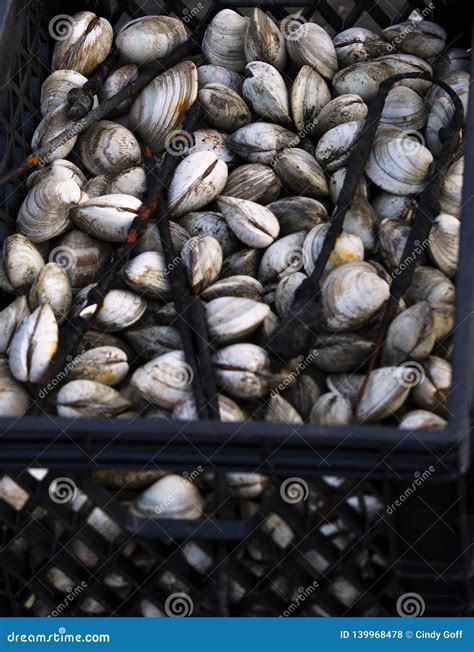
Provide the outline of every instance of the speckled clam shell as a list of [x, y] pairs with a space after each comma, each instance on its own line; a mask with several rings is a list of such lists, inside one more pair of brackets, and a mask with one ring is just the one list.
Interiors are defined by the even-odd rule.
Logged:
[[161, 16], [145, 16], [133, 19], [124, 25], [116, 35], [116, 47], [125, 61], [138, 65], [143, 65], [165, 57], [187, 39], [187, 34], [184, 24], [179, 20], [173, 17], [159, 15]]
[[183, 264], [187, 272], [190, 285], [195, 294], [199, 294], [217, 278], [222, 268], [223, 256], [222, 249], [217, 239], [211, 236], [200, 236], [190, 238], [184, 247], [181, 255]]
[[318, 224], [327, 221], [328, 215], [326, 207], [318, 200], [306, 197], [284, 197], [268, 205], [267, 208], [272, 211], [277, 218], [280, 224], [280, 235], [282, 236], [299, 231], [309, 231]]
[[129, 229], [141, 205], [141, 200], [129, 195], [113, 194], [91, 199], [84, 202], [70, 211], [70, 217], [77, 226], [94, 237], [110, 242], [121, 242], [125, 241]]
[[3, 259], [2, 264], [4, 275], [2, 286], [7, 292], [14, 292], [21, 294], [28, 292], [44, 265], [45, 261], [36, 247], [24, 236], [20, 234], [12, 234], [5, 239], [2, 252]]
[[79, 355], [72, 360], [70, 376], [72, 380], [90, 380], [110, 386], [118, 385], [127, 375], [129, 368], [126, 353], [117, 347], [109, 346], [103, 346], [91, 349]]
[[384, 29], [382, 33], [386, 40], [393, 44], [396, 48], [405, 53], [428, 59], [438, 56], [445, 49], [447, 35], [445, 30], [439, 25], [430, 21], [424, 20], [410, 20], [390, 26]]
[[172, 132], [180, 129], [184, 114], [196, 99], [198, 91], [197, 67], [191, 61], [185, 61], [168, 70], [154, 79], [142, 92], [135, 101], [129, 113], [130, 128], [139, 135], [141, 139], [151, 147], [155, 154], [160, 154], [165, 150]]
[[230, 227], [235, 234], [241, 241], [249, 246], [256, 248], [264, 248], [269, 246], [278, 236], [280, 227], [277, 219], [269, 209], [258, 204], [247, 200], [237, 198], [220, 196], [217, 201], [219, 209]]
[[233, 165], [237, 162], [237, 157], [235, 153], [231, 151], [227, 144], [227, 134], [223, 132], [213, 129], [200, 129], [193, 132], [194, 145], [182, 153], [185, 157], [198, 152], [211, 152], [215, 154], [217, 158], [225, 162], [228, 166]]
[[296, 148], [289, 148], [281, 152], [276, 161], [274, 169], [282, 184], [288, 192], [313, 198], [327, 197], [329, 193], [327, 181], [323, 170], [315, 158], [308, 152], [302, 149]]
[[349, 156], [352, 147], [362, 131], [364, 124], [364, 120], [354, 120], [336, 126], [325, 133], [318, 142], [315, 149], [315, 157], [322, 169], [328, 172], [334, 172], [345, 165]]
[[331, 80], [338, 69], [338, 64], [336, 52], [333, 42], [328, 33], [320, 26], [315, 23], [303, 23], [287, 40], [287, 47], [289, 56], [298, 66], [309, 65], [313, 68], [326, 79]]
[[212, 341], [217, 344], [226, 344], [243, 339], [258, 328], [270, 311], [270, 308], [265, 304], [251, 299], [236, 297], [222, 297], [212, 300], [206, 304], [206, 309], [209, 331]]
[[327, 102], [311, 123], [312, 127], [312, 133], [315, 138], [320, 138], [328, 131], [340, 125], [348, 122], [365, 120], [368, 112], [368, 107], [360, 96], [353, 94], [345, 94]]
[[87, 81], [87, 77], [74, 70], [63, 70], [55, 71], [48, 76], [43, 83], [41, 90], [41, 112], [43, 117], [66, 102], [69, 91], [74, 88], [82, 88]]
[[249, 23], [249, 19], [230, 9], [225, 9], [220, 11], [214, 16], [205, 33], [202, 45], [203, 52], [210, 64], [219, 65], [239, 73], [245, 68], [246, 62], [246, 58], [244, 48], [245, 36]]
[[265, 12], [258, 8], [254, 8], [248, 27], [246, 31], [244, 42], [244, 50], [247, 62], [262, 61], [270, 64], [279, 69], [284, 69], [287, 61], [287, 55], [285, 41], [284, 37], [277, 25]]
[[61, 37], [57, 40], [54, 50], [52, 60], [52, 70], [64, 69], [74, 70], [86, 76], [90, 75], [98, 65], [103, 62], [111, 50], [113, 38], [113, 29], [110, 23], [104, 18], [98, 17], [92, 12], [82, 11], [71, 17], [67, 16], [66, 24], [61, 27], [60, 23], [55, 24], [52, 20], [52, 30], [56, 29]]
[[390, 44], [377, 34], [368, 29], [360, 27], [351, 27], [337, 34], [333, 39], [336, 51], [340, 69], [359, 62], [366, 61], [387, 54], [394, 49]]
[[215, 128], [230, 132], [234, 131], [245, 125], [249, 124], [252, 120], [252, 113], [244, 100], [238, 93], [227, 86], [216, 83], [209, 83], [198, 92], [198, 100], [203, 108], [205, 122]]
[[168, 270], [164, 256], [161, 252], [149, 251], [140, 254], [129, 261], [124, 270], [124, 277], [128, 286], [139, 294], [147, 297], [159, 299], [169, 299], [171, 292], [171, 287], [169, 281]]
[[315, 123], [317, 117], [321, 111], [331, 100], [331, 92], [324, 78], [310, 66], [304, 65], [300, 70], [293, 83], [291, 90], [290, 103], [293, 120], [298, 131], [301, 131]]
[[57, 405], [57, 411], [59, 416], [70, 418], [85, 417], [114, 417], [130, 408], [131, 406], [130, 402], [114, 389], [106, 385], [92, 380], [81, 379], [70, 381], [59, 390], [56, 401]]
[[96, 175], [114, 176], [123, 171], [141, 162], [141, 151], [137, 139], [127, 128], [107, 120], [101, 120], [90, 127], [79, 139], [79, 148], [82, 161], [89, 171]]
[[270, 357], [266, 350], [254, 344], [235, 344], [223, 348], [216, 352], [213, 359], [217, 382], [226, 393], [237, 399], [248, 399], [268, 395], [274, 379], [270, 371]]
[[373, 370], [369, 378], [364, 394], [357, 407], [356, 413], [357, 419], [360, 423], [373, 423], [384, 419], [398, 410], [405, 401], [411, 389], [409, 382], [405, 382], [403, 367], [388, 366]]
[[30, 306], [32, 310], [43, 304], [48, 303], [53, 311], [58, 324], [60, 324], [64, 321], [71, 306], [73, 297], [72, 290], [67, 272], [64, 268], [54, 262], [50, 262], [43, 267], [31, 289], [29, 297]]
[[230, 173], [225, 187], [222, 193], [225, 196], [235, 197], [248, 200], [265, 205], [278, 199], [281, 191], [281, 182], [271, 167], [258, 164], [247, 164], [238, 167]]
[[186, 362], [183, 351], [172, 351], [155, 358], [135, 371], [131, 380], [132, 386], [143, 396], [157, 406], [167, 409], [172, 409], [179, 401], [191, 396], [192, 370]]
[[299, 137], [294, 133], [279, 125], [265, 122], [257, 122], [245, 126], [239, 129], [230, 136], [228, 140], [229, 147], [242, 158], [251, 163], [260, 163], [266, 165], [272, 165], [278, 153], [288, 147], [295, 147], [299, 142]]
[[244, 97], [252, 108], [253, 111], [265, 119], [280, 124], [287, 125], [291, 125], [290, 108], [287, 88], [284, 79], [278, 70], [270, 64], [260, 61], [254, 61], [247, 64], [245, 69], [246, 77], [243, 83], [242, 91]]

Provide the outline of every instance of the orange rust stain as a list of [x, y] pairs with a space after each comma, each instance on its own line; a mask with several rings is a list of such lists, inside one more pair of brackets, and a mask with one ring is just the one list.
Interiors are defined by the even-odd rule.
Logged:
[[40, 158], [38, 155], [32, 155], [28, 157], [27, 157], [26, 161], [28, 165], [32, 166], [36, 166], [39, 165], [41, 159]]
[[150, 147], [146, 145], [146, 146], [143, 147], [143, 152], [145, 157], [150, 159], [153, 157], [153, 153]]
[[128, 232], [127, 237], [127, 241], [129, 244], [133, 244], [137, 242], [137, 233], [135, 229], [132, 229]]

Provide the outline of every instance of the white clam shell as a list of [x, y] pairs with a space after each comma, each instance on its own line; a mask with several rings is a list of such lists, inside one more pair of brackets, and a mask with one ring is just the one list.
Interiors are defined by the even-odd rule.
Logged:
[[260, 61], [254, 61], [247, 64], [245, 69], [246, 77], [243, 83], [242, 91], [244, 97], [250, 104], [254, 112], [268, 120], [285, 125], [290, 125], [291, 123], [288, 93], [284, 79], [278, 70], [270, 64]]
[[[113, 71], [104, 81], [100, 95], [100, 101], [104, 102], [120, 91], [126, 86], [137, 79], [139, 72], [138, 67], [134, 64], [128, 64]], [[108, 114], [109, 117], [118, 116], [128, 112], [134, 101], [133, 96], [121, 102], [113, 111]]]
[[111, 180], [105, 194], [120, 194], [131, 195], [141, 199], [145, 193], [147, 188], [147, 184], [145, 171], [142, 167], [138, 166], [127, 169], [121, 172]]
[[201, 517], [204, 506], [204, 501], [198, 490], [189, 480], [177, 475], [172, 474], [160, 479], [139, 496], [136, 502], [137, 509], [152, 518], [197, 519]]
[[368, 113], [368, 107], [360, 96], [352, 94], [345, 94], [327, 102], [311, 123], [313, 137], [318, 138], [330, 130], [337, 126], [348, 122], [364, 120]]
[[197, 70], [198, 74], [199, 88], [202, 88], [210, 83], [217, 83], [222, 84], [240, 93], [242, 88], [243, 78], [240, 74], [222, 66], [210, 64], [199, 66]]
[[237, 399], [254, 398], [267, 395], [270, 390], [272, 378], [270, 371], [270, 357], [266, 350], [254, 344], [234, 344], [223, 348], [216, 352], [213, 358], [217, 382], [224, 391]]
[[436, 341], [442, 341], [449, 335], [454, 326], [454, 302], [455, 290], [454, 285], [450, 279], [441, 271], [432, 267], [418, 266], [414, 272], [412, 283], [404, 297], [409, 305], [422, 301], [427, 301], [432, 309], [433, 323]]
[[18, 297], [0, 312], [0, 353], [5, 353], [9, 346], [12, 337], [24, 319], [30, 315], [30, 311], [28, 302], [25, 296]]
[[259, 61], [263, 61], [272, 65], [279, 69], [284, 69], [286, 65], [287, 59], [285, 40], [283, 35], [274, 21], [263, 11], [256, 7], [250, 17], [250, 21], [245, 35], [244, 46], [245, 55], [248, 62]]
[[82, 161], [89, 171], [96, 175], [113, 176], [141, 162], [141, 150], [136, 138], [127, 128], [107, 120], [101, 120], [92, 125], [79, 139], [79, 148]]
[[37, 248], [24, 236], [20, 234], [13, 234], [6, 238], [3, 247], [3, 268], [5, 275], [5, 279], [10, 287], [4, 288], [8, 291], [14, 291], [18, 293], [23, 293], [27, 292], [35, 281], [45, 263], [43, 258]]
[[84, 379], [79, 379], [70, 381], [59, 390], [57, 397], [57, 409], [58, 415], [66, 418], [89, 417], [113, 417], [125, 411], [131, 407], [131, 403], [116, 390], [108, 386], [96, 381]]
[[310, 418], [312, 423], [320, 425], [350, 425], [353, 419], [353, 413], [352, 406], [349, 400], [338, 394], [333, 392], [328, 392], [319, 397], [313, 407]]
[[435, 218], [434, 223], [429, 236], [429, 250], [431, 257], [438, 268], [448, 276], [454, 275], [457, 269], [458, 265], [460, 242], [460, 230], [461, 224], [458, 219], [445, 213], [442, 213]]
[[74, 88], [82, 88], [87, 81], [87, 77], [74, 70], [56, 70], [47, 77], [43, 83], [41, 90], [41, 112], [43, 117], [66, 102], [69, 91]]
[[307, 277], [304, 273], [297, 271], [284, 276], [283, 276], [279, 282], [275, 292], [275, 305], [277, 312], [281, 319], [284, 319], [290, 316], [296, 290]]
[[74, 229], [64, 235], [59, 242], [57, 247], [52, 250], [49, 258], [51, 262], [55, 262], [62, 266], [68, 274], [70, 281], [72, 287], [76, 289], [82, 288], [96, 280], [101, 271], [105, 266], [111, 256], [112, 251], [110, 246], [106, 243], [92, 237], [78, 229]]
[[97, 315], [96, 320], [98, 326], [109, 332], [116, 332], [124, 329], [132, 325], [140, 319], [146, 311], [147, 305], [146, 300], [134, 293], [126, 290], [113, 289], [108, 292]]
[[287, 40], [287, 47], [289, 56], [298, 66], [309, 65], [313, 68], [326, 79], [330, 80], [338, 70], [338, 62], [335, 48], [331, 38], [327, 32], [320, 26], [315, 23], [303, 23]]
[[65, 319], [72, 304], [72, 290], [68, 275], [64, 268], [54, 262], [50, 262], [43, 267], [31, 289], [29, 299], [31, 308], [34, 309], [43, 304], [48, 303], [53, 311], [58, 324], [61, 324]]
[[210, 235], [216, 239], [222, 247], [224, 258], [236, 252], [241, 246], [240, 242], [234, 234], [221, 214], [216, 212], [192, 212], [180, 218], [179, 224], [185, 229], [189, 235], [194, 237]]
[[412, 89], [404, 86], [398, 86], [390, 90], [386, 99], [380, 122], [382, 124], [390, 124], [404, 129], [421, 130], [425, 125], [427, 119], [425, 104], [422, 97]]
[[191, 61], [184, 61], [155, 78], [142, 92], [135, 101], [129, 113], [130, 128], [140, 136], [142, 140], [150, 146], [155, 154], [159, 154], [164, 151], [173, 132], [180, 129], [184, 113], [186, 112], [196, 99], [198, 91], [197, 67]]
[[110, 179], [105, 175], [99, 175], [90, 179], [84, 186], [84, 191], [90, 199], [92, 198], [99, 197], [107, 193], [108, 188], [110, 183]]
[[260, 163], [266, 165], [272, 165], [278, 153], [285, 148], [296, 146], [299, 142], [299, 136], [279, 125], [263, 122], [247, 124], [229, 136], [228, 143], [231, 149], [248, 162], [253, 163]]
[[317, 117], [321, 111], [331, 100], [331, 92], [324, 78], [310, 66], [304, 65], [300, 70], [292, 85], [290, 102], [293, 120], [298, 131], [304, 130], [307, 125], [311, 125], [315, 123]]
[[[357, 236], [343, 231], [338, 237], [334, 248], [329, 258], [325, 271], [330, 271], [338, 266], [354, 262], [363, 261], [364, 257], [364, 246], [362, 240]], [[330, 228], [329, 224], [321, 224], [316, 226], [306, 235], [302, 250], [302, 258], [304, 270], [309, 277], [314, 270], [316, 262], [321, 252], [324, 240]]]
[[162, 408], [171, 409], [180, 401], [191, 396], [191, 384], [193, 375], [192, 370], [186, 362], [183, 351], [172, 351], [155, 358], [135, 371], [131, 380], [131, 385], [148, 400]]
[[218, 241], [212, 236], [200, 236], [190, 238], [184, 247], [181, 255], [183, 264], [187, 271], [190, 284], [195, 294], [199, 294], [215, 280], [221, 271], [223, 259], [222, 249]]
[[109, 346], [103, 346], [90, 349], [74, 358], [71, 364], [72, 369], [70, 375], [71, 379], [92, 380], [110, 386], [114, 386], [120, 383], [126, 376], [129, 370], [126, 353], [117, 347]]
[[426, 429], [440, 429], [447, 426], [447, 421], [441, 417], [433, 413], [426, 410], [413, 410], [404, 416], [399, 425], [399, 429], [413, 430], [421, 428]]
[[52, 176], [58, 176], [71, 179], [77, 183], [82, 189], [86, 183], [86, 178], [83, 172], [73, 163], [65, 159], [55, 159], [51, 165], [35, 171], [27, 178], [26, 185], [28, 192], [35, 185], [41, 181]]
[[[245, 421], [246, 415], [235, 401], [223, 395], [218, 395], [218, 404], [220, 416], [220, 420], [223, 422], [232, 422]], [[197, 420], [199, 417], [193, 398], [187, 398], [177, 404], [174, 408], [172, 418], [187, 421]]]
[[313, 198], [326, 197], [329, 193], [328, 186], [323, 169], [313, 156], [308, 152], [302, 149], [296, 148], [289, 148], [280, 153], [274, 165], [274, 170], [279, 177], [283, 186], [291, 193], [302, 195]]
[[48, 155], [48, 163], [58, 159], [64, 159], [72, 152], [77, 140], [77, 124], [67, 117], [68, 105], [63, 103], [44, 117], [34, 132], [31, 144], [32, 149], [35, 150], [42, 148], [59, 135], [64, 133], [71, 134], [71, 137], [63, 142]]
[[440, 207], [442, 211], [454, 216], [460, 218], [462, 207], [463, 178], [464, 172], [464, 157], [461, 157], [450, 166], [444, 178], [440, 191]]
[[184, 157], [198, 152], [209, 151], [215, 154], [219, 159], [223, 161], [228, 165], [232, 165], [236, 163], [237, 158], [234, 152], [231, 151], [227, 144], [227, 134], [214, 129], [200, 129], [193, 132], [194, 145], [185, 151], [183, 153]]
[[414, 304], [398, 314], [389, 326], [382, 354], [382, 361], [384, 365], [398, 365], [410, 360], [420, 361], [429, 356], [435, 344], [435, 335], [433, 324], [432, 310], [426, 301]]
[[414, 379], [412, 394], [413, 399], [415, 403], [419, 408], [432, 411], [444, 417], [448, 416], [447, 404], [452, 381], [452, 369], [450, 363], [442, 358], [435, 356], [430, 356], [421, 363], [423, 368], [423, 373], [418, 373]]
[[404, 381], [404, 367], [383, 367], [372, 371], [363, 396], [357, 408], [356, 416], [359, 422], [364, 423], [372, 423], [382, 420], [395, 412], [405, 401], [410, 391], [410, 384]]
[[23, 386], [14, 379], [10, 373], [7, 361], [3, 359], [0, 362], [0, 417], [19, 417], [24, 415], [28, 409], [30, 404], [30, 400], [28, 395]]
[[110, 23], [104, 18], [98, 17], [91, 12], [84, 11], [68, 17], [67, 33], [60, 38], [56, 43], [52, 59], [52, 70], [65, 69], [75, 70], [86, 76], [92, 73], [97, 66], [105, 59], [111, 50], [113, 38], [113, 29]]
[[139, 65], [143, 65], [164, 57], [186, 40], [187, 34], [183, 23], [175, 17], [161, 16], [146, 16], [137, 18], [125, 24], [118, 32], [116, 38], [116, 46], [124, 60]]
[[218, 280], [203, 291], [201, 297], [205, 301], [210, 301], [214, 298], [235, 296], [242, 298], [248, 298], [260, 300], [264, 291], [262, 284], [256, 279], [250, 276], [242, 275], [234, 275]]
[[230, 173], [225, 187], [222, 193], [225, 196], [230, 196], [248, 200], [265, 205], [278, 199], [281, 191], [281, 183], [272, 168], [257, 163], [251, 164], [241, 165]]
[[327, 132], [320, 138], [315, 149], [315, 157], [317, 161], [323, 169], [328, 172], [334, 172], [345, 165], [349, 156], [352, 146], [355, 142], [360, 134], [364, 126], [364, 120], [355, 120], [338, 125]]
[[220, 297], [211, 301], [206, 305], [206, 309], [209, 332], [213, 341], [222, 344], [230, 343], [244, 338], [257, 329], [271, 310], [266, 304], [248, 298], [230, 297]]
[[161, 252], [149, 251], [140, 254], [129, 261], [125, 268], [124, 273], [125, 281], [130, 288], [138, 293], [151, 298], [166, 299], [170, 298], [171, 288], [169, 283], [168, 270], [164, 256]]
[[278, 239], [264, 252], [259, 266], [258, 275], [258, 279], [262, 284], [267, 285], [273, 281], [277, 281], [281, 276], [288, 275], [298, 271], [303, 267], [303, 255], [302, 251], [306, 236], [306, 232], [296, 232]]
[[217, 201], [220, 211], [226, 220], [229, 226], [238, 238], [250, 247], [259, 248], [268, 247], [278, 236], [280, 228], [277, 219], [269, 209], [258, 204], [247, 200], [230, 197], [220, 196]]
[[220, 11], [214, 16], [205, 33], [202, 45], [203, 52], [209, 63], [222, 66], [236, 72], [240, 72], [245, 68], [246, 62], [244, 47], [245, 37], [249, 22], [249, 19], [230, 9], [225, 9]]
[[121, 242], [125, 241], [129, 229], [141, 205], [141, 200], [130, 195], [112, 194], [90, 199], [75, 207], [69, 214], [75, 224], [89, 234], [97, 238], [111, 242]]
[[169, 188], [169, 208], [173, 217], [178, 217], [206, 206], [218, 196], [225, 186], [228, 175], [228, 168], [224, 161], [219, 160], [213, 152], [200, 152], [191, 155], [184, 159], [176, 169]]
[[226, 131], [231, 132], [245, 125], [249, 124], [252, 120], [252, 114], [244, 100], [238, 93], [227, 86], [216, 83], [209, 83], [198, 92], [198, 99], [203, 108], [205, 121], [212, 127]]

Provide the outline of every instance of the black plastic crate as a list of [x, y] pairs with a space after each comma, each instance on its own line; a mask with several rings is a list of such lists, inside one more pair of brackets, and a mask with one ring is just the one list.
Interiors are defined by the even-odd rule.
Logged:
[[[197, 615], [280, 615], [296, 604], [290, 615], [397, 615], [396, 599], [412, 590], [423, 597], [427, 615], [464, 615], [472, 612], [472, 504], [468, 504], [466, 473], [470, 464], [470, 423], [472, 404], [472, 275], [469, 262], [460, 266], [457, 281], [457, 321], [453, 365], [454, 372], [449, 425], [445, 430], [405, 432], [387, 426], [355, 426], [350, 429], [304, 425], [295, 429], [279, 424], [248, 423], [238, 428], [232, 423], [172, 423], [143, 419], [132, 422], [94, 419], [72, 420], [31, 417], [0, 421], [2, 466], [27, 494], [26, 503], [17, 509], [0, 497], [0, 519], [2, 536], [0, 614], [38, 614], [30, 596], [39, 596], [47, 614], [64, 599], [52, 585], [47, 572], [57, 565], [77, 586], [84, 581], [87, 586], [67, 608], [67, 613], [85, 615], [84, 604], [91, 597], [103, 606], [103, 615], [139, 615], [140, 599], [148, 599], [163, 613], [170, 590], [162, 586], [156, 573], [138, 568], [127, 555], [131, 540], [143, 557], [154, 561], [155, 567], [169, 569], [178, 580], [175, 586], [191, 597]], [[11, 0], [0, 4], [2, 62], [0, 94], [1, 125], [0, 154], [4, 169], [18, 165], [27, 152], [37, 122], [41, 81], [48, 75], [52, 45], [47, 30], [51, 17], [87, 8], [118, 22], [140, 14], [139, 2], [73, 1], [65, 6], [58, 2]], [[219, 472], [214, 488], [212, 517], [198, 524], [190, 522], [137, 521], [127, 507], [133, 496], [105, 489], [91, 478], [91, 471], [99, 467], [136, 469], [151, 468], [190, 470], [200, 465], [213, 471], [238, 469], [266, 474], [272, 478], [255, 518], [244, 520], [230, 500], [229, 510], [220, 507], [230, 499]], [[423, 0], [404, 3], [345, 1], [273, 1], [258, 3], [279, 18], [302, 7], [307, 18], [314, 16], [332, 32], [358, 24], [383, 27], [406, 18], [411, 9], [427, 7]], [[452, 45], [469, 47], [471, 38], [469, 2], [441, 3], [432, 16], [446, 27]], [[474, 143], [467, 137], [461, 259], [468, 261], [474, 242], [474, 226], [469, 215], [470, 183], [474, 170]], [[66, 474], [89, 498], [77, 514], [70, 505], [54, 505], [47, 495], [53, 477]], [[279, 495], [283, 477], [297, 474], [318, 497], [318, 512], [313, 514], [305, 503], [289, 504]], [[12, 184], [1, 192], [0, 212], [3, 239], [24, 195], [21, 184]], [[410, 502], [387, 519], [386, 508], [405, 492], [408, 484], [432, 464], [437, 472], [420, 488]], [[94, 508], [100, 508], [121, 527], [119, 536], [112, 543], [92, 529], [87, 520]], [[186, 540], [201, 544], [212, 559], [211, 570], [202, 575], [183, 558], [182, 547]], [[98, 559], [98, 570], [84, 568], [70, 550], [71, 539], [80, 532]], [[296, 535], [286, 549], [276, 544], [267, 526], [270, 514], [278, 514]], [[186, 2], [147, 2], [145, 13], [173, 12], [181, 16]], [[132, 591], [125, 596], [103, 581], [110, 570], [128, 577]], [[266, 562], [261, 575], [251, 571], [244, 562], [250, 545]], [[346, 581], [355, 587], [352, 601], [346, 605], [334, 589]], [[27, 472], [26, 467], [58, 469], [39, 481]], [[212, 4], [247, 10], [256, 2], [231, 0]], [[22, 531], [35, 549], [32, 555], [21, 548]], [[471, 103], [469, 130], [474, 130], [474, 110]], [[232, 595], [236, 581], [241, 587], [240, 598]], [[319, 587], [307, 593], [314, 581]], [[298, 600], [298, 586], [305, 594]]]

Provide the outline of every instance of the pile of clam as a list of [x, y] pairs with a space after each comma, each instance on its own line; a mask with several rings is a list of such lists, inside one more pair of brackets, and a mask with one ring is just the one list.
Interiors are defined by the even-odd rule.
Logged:
[[[12, 300], [0, 314], [0, 415], [55, 414], [64, 417], [174, 418], [187, 421], [198, 418], [191, 387], [192, 373], [184, 357], [165, 259], [156, 226], [148, 226], [101, 307], [96, 320], [64, 370], [54, 379], [47, 377], [59, 344], [59, 327], [81, 313], [88, 292], [110, 263], [112, 251], [125, 239], [147, 188], [140, 143], [148, 144], [160, 161], [163, 154], [181, 157], [167, 193], [171, 231], [179, 263], [184, 265], [194, 294], [204, 302], [212, 346], [222, 420], [346, 425], [381, 422], [407, 428], [444, 426], [451, 380], [450, 339], [454, 324], [454, 276], [457, 268], [463, 168], [462, 150], [440, 182], [440, 210], [427, 241], [419, 244], [420, 266], [392, 324], [377, 367], [360, 402], [357, 397], [391, 285], [403, 264], [402, 254], [417, 203], [433, 161], [441, 153], [440, 128], [450, 123], [454, 108], [446, 92], [424, 80], [405, 80], [390, 90], [365, 173], [325, 272], [320, 297], [321, 328], [306, 356], [285, 362], [277, 372], [271, 364], [271, 335], [289, 314], [296, 289], [315, 267], [346, 173], [346, 160], [363, 127], [369, 104], [384, 79], [401, 72], [433, 72], [456, 91], [466, 108], [469, 86], [466, 51], [446, 48], [445, 29], [417, 16], [377, 33], [356, 26], [331, 37], [321, 25], [292, 17], [279, 23], [258, 8], [246, 17], [227, 9], [217, 13], [206, 29], [200, 56], [185, 60], [156, 77], [138, 97], [132, 97], [80, 135], [71, 135], [27, 181], [25, 198], [18, 212], [15, 232], [4, 240], [0, 285]], [[174, 17], [152, 16], [132, 20], [116, 33], [105, 19], [85, 11], [73, 16], [70, 33], [55, 44], [51, 73], [41, 88], [41, 121], [33, 137], [32, 148], [41, 147], [73, 124], [67, 117], [66, 98], [70, 89], [81, 86], [115, 45], [120, 54], [120, 65], [110, 74], [96, 103], [104, 102], [137, 77], [141, 66], [168, 54], [188, 38], [187, 26]], [[197, 100], [203, 108], [203, 118], [193, 135], [182, 131], [183, 112]]]

